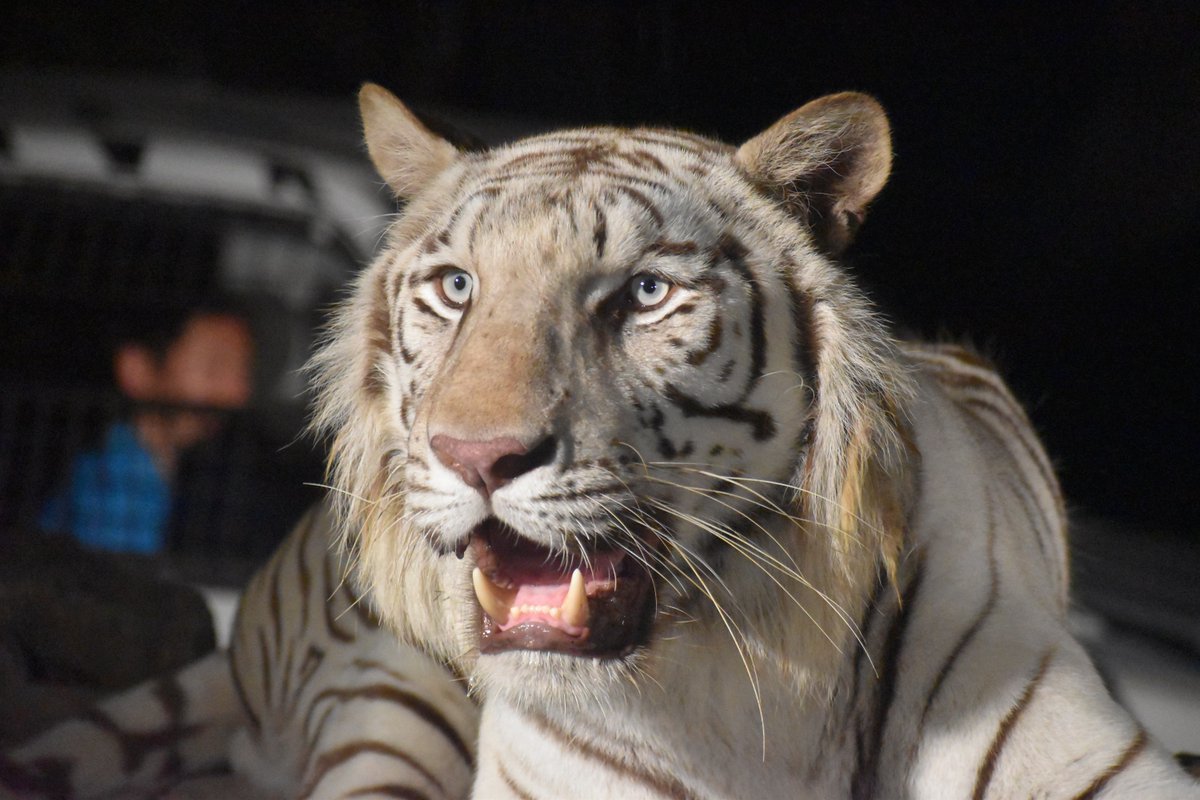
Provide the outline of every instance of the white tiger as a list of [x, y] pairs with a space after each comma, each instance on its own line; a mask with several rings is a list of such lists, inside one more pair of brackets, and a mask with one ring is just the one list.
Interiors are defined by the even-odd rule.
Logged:
[[[548, 134], [484, 153], [462, 153], [424, 128], [390, 93], [370, 85], [360, 95], [369, 152], [381, 175], [407, 204], [379, 258], [361, 276], [316, 363], [319, 427], [330, 434], [341, 533], [356, 569], [358, 593], [334, 585], [324, 549], [323, 514], [293, 536], [246, 594], [228, 669], [218, 657], [185, 671], [165, 697], [210, 693], [240, 699], [220, 731], [176, 712], [167, 725], [119, 716], [116, 706], [156, 696], [151, 687], [109, 706], [108, 717], [72, 722], [0, 760], [0, 776], [52, 795], [85, 794], [87, 774], [154, 785], [159, 770], [210, 764], [181, 745], [234, 730], [234, 765], [278, 796], [539, 798], [1200, 798], [1200, 790], [1106, 693], [1086, 656], [1064, 629], [1067, 584], [1063, 506], [1052, 471], [1025, 415], [989, 366], [961, 347], [897, 345], [835, 261], [887, 177], [891, 161], [888, 122], [873, 99], [848, 93], [811, 102], [739, 148], [675, 131], [598, 128]], [[122, 751], [131, 727], [173, 744], [122, 773], [60, 758], [64, 729]], [[356, 636], [338, 637], [362, 593], [396, 632], [466, 677], [483, 706], [475, 750], [472, 708], [443, 676], [362, 616]], [[388, 701], [404, 685], [410, 703]]]
[[890, 128], [877, 102], [860, 94], [832, 95], [803, 106], [739, 148], [676, 131], [599, 128], [550, 133], [484, 153], [462, 153], [432, 134], [387, 91], [368, 85], [360, 95], [368, 149], [378, 171], [407, 206], [318, 359], [320, 424], [334, 436], [333, 461], [347, 541], [385, 622], [469, 676], [483, 704], [475, 798], [825, 798], [1200, 797], [1200, 790], [1111, 698], [1065, 625], [1067, 570], [1063, 505], [1051, 467], [1022, 410], [988, 365], [961, 348], [894, 344], [871, 307], [834, 262], [890, 173]]

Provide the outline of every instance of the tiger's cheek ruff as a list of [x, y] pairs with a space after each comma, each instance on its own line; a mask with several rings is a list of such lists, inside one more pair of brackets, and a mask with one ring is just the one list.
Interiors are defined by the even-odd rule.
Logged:
[[325, 344], [311, 364], [317, 398], [313, 427], [331, 434], [330, 475], [337, 490], [330, 498], [343, 523], [339, 534], [356, 567], [352, 576], [381, 608], [421, 610], [398, 615], [390, 621], [407, 640], [425, 642], [434, 651], [454, 650], [459, 615], [443, 601], [448, 595], [438, 559], [422, 535], [409, 527], [408, 496], [420, 488], [420, 456], [414, 456], [409, 444], [419, 425], [418, 412], [439, 368], [438, 333], [446, 324], [425, 316], [418, 319], [412, 297], [417, 284], [408, 280], [407, 265], [429, 247], [420, 237], [438, 216], [439, 197], [453, 192], [458, 176], [454, 169], [439, 176], [422, 200], [413, 202], [390, 232], [387, 247], [360, 277], [328, 330]]

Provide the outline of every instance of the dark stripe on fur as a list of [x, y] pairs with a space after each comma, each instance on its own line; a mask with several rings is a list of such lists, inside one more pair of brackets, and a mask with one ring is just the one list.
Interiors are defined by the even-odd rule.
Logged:
[[621, 483], [612, 483], [605, 485], [579, 488], [574, 490], [566, 490], [558, 492], [540, 495], [532, 499], [534, 503], [541, 502], [574, 500], [624, 493], [628, 487]]
[[700, 401], [685, 394], [672, 384], [666, 384], [663, 391], [664, 397], [676, 407], [686, 417], [717, 418], [748, 425], [752, 428], [752, 436], [757, 441], [766, 441], [776, 434], [776, 425], [772, 416], [767, 412], [748, 408], [740, 405], [726, 404], [713, 407], [704, 406]]
[[650, 245], [646, 250], [647, 255], [668, 256], [685, 256], [694, 255], [699, 252], [699, 246], [693, 241], [675, 241], [660, 239]]
[[407, 348], [404, 338], [403, 331], [403, 322], [404, 318], [402, 305], [397, 302], [394, 325], [395, 331], [394, 340], [398, 351], [403, 361], [407, 364], [412, 364], [415, 360], [415, 354]]
[[267, 708], [272, 705], [273, 689], [272, 676], [274, 671], [270, 667], [272, 663], [269, 654], [269, 648], [265, 632], [262, 626], [258, 626], [256, 630], [259, 649], [259, 662], [261, 666], [262, 684], [262, 697]]
[[870, 729], [866, 733], [866, 743], [860, 742], [857, 767], [851, 779], [851, 795], [854, 800], [867, 800], [876, 796], [884, 738], [899, 679], [899, 663], [902, 656], [907, 627], [914, 614], [915, 606], [923, 577], [924, 559], [923, 553], [918, 552], [912, 576], [900, 599], [885, 638], [881, 658], [883, 670], [877, 692], [875, 711]]
[[989, 372], [996, 372], [996, 365], [975, 351], [959, 345], [949, 344], [942, 344], [937, 349], [938, 354], [960, 361], [965, 365]]
[[943, 663], [927, 695], [925, 704], [918, 722], [909, 757], [910, 763], [915, 757], [917, 749], [924, 738], [924, 727], [929, 713], [939, 696], [945, 682], [963, 653], [978, 634], [984, 623], [991, 615], [997, 602], [999, 581], [998, 568], [995, 552], [996, 526], [994, 498], [990, 490], [986, 495], [988, 524], [987, 539], [989, 582], [988, 594], [980, 610], [972, 622], [960, 637]]
[[536, 800], [536, 798], [517, 783], [505, 767], [503, 763], [497, 763], [498, 774], [508, 790], [520, 800]]
[[377, 368], [377, 359], [386, 355], [393, 340], [393, 333], [388, 313], [387, 290], [387, 272], [381, 272], [372, 298], [370, 312], [367, 323], [367, 339], [371, 348], [363, 384], [364, 390], [371, 396], [383, 395], [384, 387], [383, 376]]
[[[1027, 419], [1023, 413], [1003, 402], [1006, 398], [996, 395], [984, 395], [973, 394], [956, 398], [960, 408], [986, 427], [989, 431], [993, 431], [997, 441], [1004, 445], [1011, 441], [1017, 442], [1019, 447], [1032, 462], [1040, 477], [1056, 503], [1061, 501], [1056, 481], [1051, 468], [1037, 446], [1029, 441], [1027, 435], [1032, 429]], [[997, 419], [1006, 431], [996, 431], [996, 425], [989, 423], [988, 419]]]
[[602, 749], [593, 743], [571, 734], [559, 727], [548, 718], [534, 711], [526, 711], [525, 716], [544, 734], [556, 740], [565, 748], [585, 758], [598, 762], [630, 781], [645, 786], [666, 797], [684, 800], [691, 797], [684, 786], [673, 776], [659, 772], [643, 765], [634, 765]]
[[285, 640], [283, 628], [282, 601], [280, 581], [284, 555], [281, 550], [273, 556], [270, 563], [270, 575], [268, 585], [268, 607], [273, 635], [273, 642], [274, 662], [281, 662]]
[[937, 375], [940, 382], [953, 388], [975, 389], [979, 394], [957, 397], [959, 403], [990, 411], [1001, 421], [1035, 465], [1044, 483], [1050, 490], [1057, 503], [1061, 500], [1051, 467], [1038, 447], [1030, 443], [1028, 436], [1032, 429], [1024, 412], [1003, 390], [985, 379], [974, 375], [940, 370]]
[[732, 234], [727, 233], [719, 240], [713, 255], [713, 265], [725, 261], [742, 279], [750, 293], [751, 314], [750, 323], [751, 364], [747, 376], [746, 386], [743, 391], [742, 400], [749, 396], [756, 384], [761, 378], [766, 356], [765, 323], [762, 293], [758, 283], [746, 264], [744, 259], [749, 250]]
[[[627, 159], [636, 166], [658, 171], [664, 174], [669, 174], [669, 170], [665, 164], [657, 157], [645, 149], [639, 149], [631, 153], [619, 153], [620, 156]], [[649, 163], [649, 167], [645, 166]]]
[[1052, 535], [1058, 526], [1046, 518], [1044, 509], [1033, 496], [1027, 485], [1017, 481], [1010, 475], [1005, 475], [1001, 482], [1013, 493], [1028, 524], [1029, 529], [1033, 532], [1035, 542], [1043, 561], [1049, 557], [1048, 546], [1046, 537]]
[[[368, 659], [356, 658], [353, 663], [356, 668], [362, 670], [377, 670], [389, 676], [399, 683], [404, 683], [408, 680], [404, 675], [381, 662]], [[460, 685], [466, 685], [467, 679], [454, 664], [444, 664], [443, 666]]]
[[307, 687], [323, 662], [325, 655], [324, 649], [313, 644], [309, 644], [304, 657], [299, 666], [299, 681], [288, 701], [284, 716], [292, 719], [295, 715], [295, 711]]
[[1116, 762], [1109, 767], [1083, 792], [1076, 796], [1075, 800], [1093, 800], [1109, 783], [1112, 779], [1129, 766], [1145, 748], [1148, 743], [1148, 735], [1144, 729], [1139, 728], [1137, 733], [1129, 745]]
[[421, 312], [438, 319], [442, 319], [421, 297], [413, 296], [411, 300], [412, 304]]
[[[692, 302], [684, 302], [677, 306], [669, 312], [662, 316], [659, 320], [660, 323], [677, 315], [685, 316], [692, 313], [696, 310], [696, 305]], [[682, 340], [677, 338], [672, 340], [672, 343], [678, 346], [682, 345]]]
[[614, 186], [613, 190], [628, 197], [637, 204], [642, 206], [651, 217], [660, 229], [664, 223], [664, 218], [661, 211], [658, 208], [645, 194], [638, 190], [627, 186]]
[[793, 359], [794, 369], [804, 380], [810, 402], [815, 401], [818, 391], [818, 377], [817, 365], [820, 349], [820, 338], [817, 331], [812, 306], [812, 299], [796, 286], [794, 276], [789, 272], [783, 276], [788, 293], [793, 325]]
[[262, 727], [260, 717], [250, 702], [241, 677], [241, 673], [232, 657], [229, 666], [234, 690], [254, 732], [258, 733]]
[[1055, 651], [1050, 650], [1043, 657], [1035, 674], [1026, 685], [1020, 697], [1003, 719], [978, 771], [974, 790], [972, 796], [973, 800], [983, 800], [994, 774], [995, 769], [1010, 734], [1024, 712], [1030, 704], [1040, 683], [1046, 674]]
[[875, 585], [864, 609], [862, 622], [859, 626], [864, 646], [857, 648], [854, 654], [852, 680], [850, 694], [852, 705], [856, 705], [859, 688], [875, 621], [880, 616], [879, 610], [885, 589], [891, 586], [884, 571], [880, 568]]
[[297, 763], [308, 764], [312, 763], [312, 758], [324, 729], [325, 724], [337, 709], [333, 706], [329, 706], [321, 710], [320, 716], [314, 726], [313, 720], [318, 710], [314, 705], [308, 704], [302, 729], [305, 736], [305, 748], [303, 756]]
[[595, 248], [596, 256], [598, 260], [603, 258], [607, 237], [607, 218], [602, 209], [598, 205], [595, 209], [596, 221], [593, 233], [593, 240]]
[[310, 798], [328, 773], [363, 755], [379, 755], [402, 762], [409, 766], [431, 785], [435, 787], [439, 795], [445, 796], [446, 792], [440, 780], [427, 769], [406, 753], [382, 742], [366, 740], [352, 742], [322, 754], [316, 762], [313, 773], [296, 799], [303, 800]]
[[723, 148], [721, 144], [697, 136], [671, 131], [642, 130], [627, 133], [623, 138], [627, 141], [653, 145], [704, 158], [721, 152]]
[[[717, 480], [712, 488], [696, 490], [710, 499], [722, 510], [714, 510], [708, 519], [712, 524], [721, 528], [723, 533], [707, 538], [701, 550], [702, 558], [716, 569], [730, 549], [740, 549], [740, 541], [748, 542], [762, 534], [773, 539], [767, 525], [779, 512], [785, 490], [776, 486], [771, 495], [763, 495], [761, 504], [757, 499], [747, 498], [725, 488], [736, 489], [737, 485], [728, 479], [722, 478]], [[749, 502], [752, 507], [748, 510], [737, 508], [737, 500]], [[757, 559], [741, 553], [753, 563], [763, 566]], [[720, 499], [719, 495], [726, 495], [733, 499], [729, 501]], [[777, 482], [781, 484], [788, 476]]]
[[[831, 716], [826, 720], [820, 746], [821, 751], [839, 750], [843, 747], [851, 726], [855, 737], [855, 760], [860, 760], [864, 749], [863, 744], [864, 733], [862, 727], [856, 723], [856, 716], [864, 701], [860, 697], [860, 688], [863, 678], [876, 620], [881, 617], [880, 606], [885, 589], [892, 587], [885, 570], [880, 565], [877, 569], [876, 580], [864, 606], [861, 617], [857, 624], [861, 645], [856, 647], [850, 666], [849, 683], [845, 701], [839, 705], [846, 710], [842, 716]], [[814, 760], [810, 768], [810, 778], [820, 771], [823, 761], [819, 758]], [[840, 696], [843, 690], [839, 687], [836, 694]]]
[[304, 529], [295, 546], [296, 552], [296, 563], [299, 581], [299, 587], [301, 603], [301, 624], [307, 627], [310, 613], [310, 595], [312, 580], [311, 573], [306, 559], [308, 544], [315, 525], [315, 514], [308, 514]]
[[[89, 722], [109, 734], [117, 742], [122, 754], [122, 770], [127, 773], [132, 773], [140, 769], [145, 760], [156, 752], [173, 748], [183, 739], [194, 735], [201, 727], [196, 725], [184, 726], [169, 722], [159, 730], [147, 732], [133, 732], [125, 730], [105, 712], [97, 708], [91, 708], [81, 714], [80, 718]], [[156, 696], [161, 687], [156, 686]], [[170, 758], [165, 766], [170, 767]]]
[[466, 763], [473, 767], [474, 757], [469, 747], [459, 733], [435, 706], [420, 696], [388, 684], [377, 683], [345, 689], [331, 688], [321, 691], [313, 701], [314, 706], [330, 699], [342, 702], [354, 700], [380, 701], [400, 706], [411, 712], [437, 730], [455, 749]]
[[705, 343], [701, 348], [686, 353], [686, 360], [689, 365], [700, 366], [714, 353], [720, 348], [723, 336], [723, 323], [721, 315], [717, 313], [710, 324]]
[[[517, 172], [508, 172], [490, 175], [486, 179], [486, 188], [501, 192], [507, 185], [517, 182], [523, 183], [537, 181], [554, 184], [557, 188], [566, 182], [577, 179], [578, 175], [568, 162], [556, 164], [544, 165]], [[592, 167], [587, 170], [588, 174], [611, 179], [613, 184], [610, 188], [620, 192], [629, 192], [643, 190], [660, 193], [667, 193], [671, 190], [661, 181], [605, 167]], [[661, 228], [662, 214], [656, 207], [648, 206], [647, 210], [658, 220]], [[528, 185], [524, 185], [519, 188], [522, 193], [528, 193], [529, 189]]]
[[[1037, 546], [1043, 557], [1047, 555], [1049, 546], [1045, 537], [1056, 535], [1061, 526], [1056, 518], [1052, 516], [1029, 488], [1027, 482], [1019, 482], [1007, 477], [1004, 482], [1020, 506], [1028, 521]], [[972, 400], [959, 402], [959, 409], [979, 426], [978, 435], [987, 435], [994, 445], [1012, 463], [1014, 472], [1024, 476], [1025, 472], [1009, 446], [1011, 437], [1006, 438], [984, 416], [989, 411], [979, 410], [983, 406]], [[1057, 502], [1057, 492], [1053, 485], [1047, 485], [1053, 502]]]

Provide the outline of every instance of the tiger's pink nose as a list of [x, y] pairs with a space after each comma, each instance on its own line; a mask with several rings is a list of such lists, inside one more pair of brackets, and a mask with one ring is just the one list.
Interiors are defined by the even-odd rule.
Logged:
[[437, 434], [430, 438], [430, 446], [440, 462], [457, 473], [463, 481], [486, 497], [521, 475], [553, 460], [556, 444], [553, 437], [547, 437], [530, 449], [514, 437], [499, 437], [485, 441], [461, 440], [442, 434]]

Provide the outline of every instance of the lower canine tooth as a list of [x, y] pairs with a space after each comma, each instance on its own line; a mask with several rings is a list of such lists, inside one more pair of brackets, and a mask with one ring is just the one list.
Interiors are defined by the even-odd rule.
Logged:
[[513, 600], [516, 593], [514, 589], [506, 590], [493, 583], [477, 566], [472, 573], [473, 586], [478, 600], [484, 611], [499, 625], [508, 622]]
[[560, 608], [561, 619], [567, 624], [577, 627], [582, 627], [587, 624], [589, 617], [589, 611], [584, 579], [580, 570], [576, 568], [572, 575], [569, 590]]

